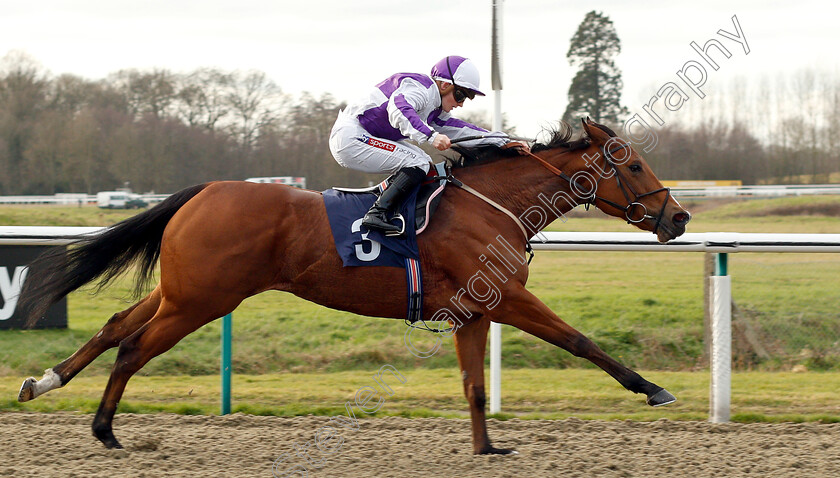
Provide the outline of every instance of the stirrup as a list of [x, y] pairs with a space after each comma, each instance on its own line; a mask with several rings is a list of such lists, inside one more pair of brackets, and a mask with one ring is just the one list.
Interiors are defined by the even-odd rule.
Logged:
[[400, 231], [385, 231], [385, 235], [389, 237], [395, 237], [403, 235], [405, 232], [406, 226], [406, 222], [403, 216], [399, 212], [390, 220], [396, 220], [400, 221]]

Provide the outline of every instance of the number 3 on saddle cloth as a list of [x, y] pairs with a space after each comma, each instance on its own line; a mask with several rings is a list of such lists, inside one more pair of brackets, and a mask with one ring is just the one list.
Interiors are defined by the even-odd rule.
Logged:
[[361, 189], [333, 188], [322, 192], [323, 197], [336, 249], [345, 266], [388, 266], [405, 268], [408, 294], [406, 318], [411, 324], [422, 318], [422, 277], [416, 236], [425, 229], [445, 187], [447, 174], [444, 163], [440, 163], [431, 168], [426, 180], [403, 202], [400, 212], [405, 222], [405, 233], [399, 236], [387, 236], [381, 231], [368, 229], [361, 225], [363, 217], [388, 184], [388, 179], [373, 188]]

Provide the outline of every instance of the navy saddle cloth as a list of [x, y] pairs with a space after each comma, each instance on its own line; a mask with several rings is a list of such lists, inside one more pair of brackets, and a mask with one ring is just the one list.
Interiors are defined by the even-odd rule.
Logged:
[[387, 236], [379, 230], [369, 230], [361, 224], [363, 217], [378, 197], [379, 193], [385, 189], [387, 180], [374, 187], [360, 190], [335, 188], [324, 191], [322, 193], [337, 251], [345, 266], [383, 266], [406, 267], [405, 258], [419, 260], [419, 251], [416, 239], [418, 233], [423, 231], [428, 223], [430, 215], [439, 200], [444, 186], [446, 173], [442, 162], [431, 169], [429, 179], [412, 192], [402, 204], [400, 212], [406, 223], [405, 234], [401, 236]]
[[414, 207], [416, 199], [416, 191], [412, 193], [404, 203], [401, 213], [407, 222], [406, 230], [404, 236], [390, 237], [377, 230], [369, 230], [361, 224], [363, 217], [379, 196], [372, 193], [353, 193], [330, 189], [322, 192], [336, 248], [345, 266], [386, 266], [405, 267], [404, 257], [419, 259], [419, 254], [414, 226]]

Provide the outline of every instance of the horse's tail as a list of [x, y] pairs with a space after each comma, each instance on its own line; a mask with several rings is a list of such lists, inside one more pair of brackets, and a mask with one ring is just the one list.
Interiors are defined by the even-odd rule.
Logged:
[[135, 280], [135, 292], [138, 296], [150, 284], [159, 255], [164, 230], [175, 213], [185, 204], [205, 188], [208, 184], [201, 184], [184, 189], [172, 195], [151, 209], [121, 222], [96, 235], [78, 238], [66, 248], [55, 248], [42, 255], [30, 265], [18, 302], [19, 309], [28, 315], [27, 326], [31, 327], [46, 311], [48, 307], [61, 299], [71, 292], [97, 279], [100, 289], [135, 263], [138, 267]]

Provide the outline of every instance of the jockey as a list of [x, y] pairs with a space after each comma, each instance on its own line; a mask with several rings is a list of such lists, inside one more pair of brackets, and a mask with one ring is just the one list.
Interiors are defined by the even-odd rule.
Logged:
[[[390, 223], [388, 213], [399, 208], [400, 204], [424, 178], [430, 169], [431, 159], [416, 143], [429, 143], [438, 150], [443, 151], [449, 148], [453, 139], [488, 133], [485, 129], [450, 116], [452, 110], [463, 105], [466, 99], [485, 95], [479, 89], [479, 73], [472, 61], [460, 56], [447, 56], [432, 66], [430, 75], [411, 73], [396, 73], [378, 84], [364, 100], [351, 104], [340, 113], [330, 135], [329, 146], [334, 157], [341, 166], [369, 173], [395, 173], [389, 185], [364, 217], [362, 225], [387, 232], [399, 232], [401, 228]], [[500, 135], [471, 141], [471, 145], [491, 144], [501, 146], [509, 142]], [[518, 150], [527, 150], [527, 144], [515, 143]]]

